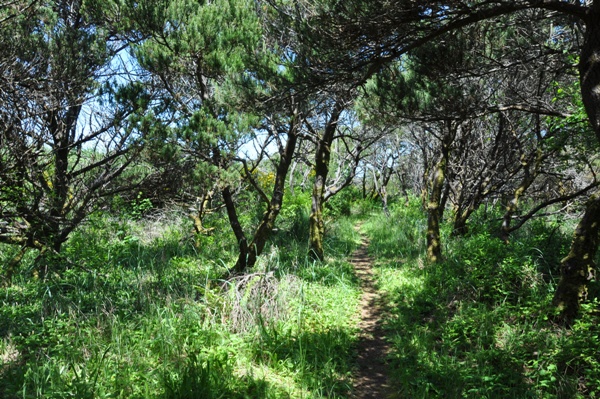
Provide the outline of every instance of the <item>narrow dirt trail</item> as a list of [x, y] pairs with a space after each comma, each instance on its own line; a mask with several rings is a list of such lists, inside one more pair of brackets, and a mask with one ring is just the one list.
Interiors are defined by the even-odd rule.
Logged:
[[384, 333], [380, 323], [383, 312], [380, 295], [375, 286], [372, 268], [372, 259], [367, 255], [368, 241], [363, 237], [361, 245], [352, 256], [351, 262], [359, 279], [363, 293], [360, 303], [361, 315], [359, 326], [361, 334], [358, 346], [358, 369], [354, 377], [354, 389], [351, 398], [356, 399], [386, 399], [389, 394], [389, 389], [385, 359], [389, 350], [389, 346], [384, 338]]

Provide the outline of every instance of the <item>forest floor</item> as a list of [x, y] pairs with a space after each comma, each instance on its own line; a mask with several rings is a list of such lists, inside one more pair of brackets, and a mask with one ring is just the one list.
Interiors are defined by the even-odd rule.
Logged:
[[358, 369], [354, 377], [354, 384], [353, 399], [382, 399], [387, 397], [389, 389], [388, 383], [386, 359], [389, 350], [389, 346], [385, 340], [383, 329], [381, 325], [382, 316], [384, 311], [381, 302], [381, 297], [375, 285], [372, 268], [374, 263], [368, 254], [368, 240], [363, 236], [360, 247], [354, 252], [351, 260], [363, 291], [360, 303], [360, 319], [359, 326], [361, 333], [358, 345]]

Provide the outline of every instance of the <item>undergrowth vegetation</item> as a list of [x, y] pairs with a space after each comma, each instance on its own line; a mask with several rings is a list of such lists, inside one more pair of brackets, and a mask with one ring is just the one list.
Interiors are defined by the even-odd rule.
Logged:
[[[291, 201], [282, 215], [277, 231], [259, 264], [245, 275], [233, 276], [227, 274], [235, 259], [236, 246], [225, 219], [214, 216], [209, 222], [216, 232], [210, 236], [193, 236], [191, 223], [182, 212], [170, 211], [144, 217], [139, 214], [96, 215], [75, 232], [65, 245], [64, 254], [49, 265], [46, 280], [35, 277], [35, 252], [27, 255], [10, 285], [0, 290], [0, 398], [324, 398], [345, 397], [349, 391], [356, 331], [355, 315], [359, 297], [359, 289], [347, 256], [357, 246], [358, 238], [351, 221], [343, 219], [329, 224], [327, 246], [331, 257], [321, 265], [306, 257], [307, 211], [306, 197]], [[14, 253], [2, 246], [1, 261], [6, 262]]]
[[473, 217], [470, 232], [464, 237], [448, 239], [449, 226], [445, 227], [445, 260], [440, 264], [429, 265], [424, 261], [426, 220], [417, 201], [412, 201], [409, 205], [397, 204], [393, 208], [391, 219], [379, 214], [370, 218], [363, 227], [371, 239], [371, 253], [377, 258], [376, 269], [379, 285], [386, 298], [388, 312], [386, 322], [387, 334], [393, 346], [390, 355], [391, 379], [398, 398], [565, 398], [600, 397], [600, 358], [598, 350], [598, 309], [597, 295], [592, 295], [580, 318], [570, 330], [553, 323], [551, 299], [559, 274], [560, 256], [567, 253], [571, 233], [560, 230], [556, 221], [539, 219], [531, 222], [516, 234], [508, 245], [492, 234], [498, 230], [499, 215], [479, 213]]
[[[95, 215], [71, 236], [60, 259], [53, 259], [45, 279], [37, 276], [36, 252], [26, 254], [11, 284], [0, 290], [0, 398], [350, 398], [356, 355], [359, 284], [348, 258], [361, 240], [356, 225], [369, 237], [377, 280], [385, 302], [385, 331], [392, 348], [389, 354], [390, 379], [395, 398], [600, 398], [600, 370], [597, 284], [593, 284], [580, 317], [570, 330], [554, 323], [551, 302], [559, 272], [560, 257], [568, 251], [571, 229], [563, 221], [536, 219], [517, 232], [508, 245], [495, 236], [499, 217], [493, 209], [483, 209], [471, 219], [469, 234], [450, 238], [450, 225], [442, 226], [445, 260], [440, 264], [426, 264], [425, 216], [417, 198], [392, 204], [388, 218], [373, 201], [333, 202], [327, 211], [326, 262], [318, 263], [306, 256], [309, 195], [299, 193], [286, 199], [275, 233], [257, 266], [243, 275], [229, 274], [236, 257], [236, 245], [224, 219], [216, 214], [205, 222], [216, 229], [212, 235], [193, 236], [191, 222], [183, 212], [172, 210], [145, 214]], [[1, 261], [6, 262], [17, 252], [2, 246]]]

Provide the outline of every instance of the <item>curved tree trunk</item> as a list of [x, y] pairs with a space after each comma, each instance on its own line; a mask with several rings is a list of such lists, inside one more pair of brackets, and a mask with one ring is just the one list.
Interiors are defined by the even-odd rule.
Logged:
[[422, 150], [424, 162], [423, 160], [423, 171], [421, 188], [420, 193], [421, 206], [423, 210], [427, 210], [428, 196], [428, 183], [430, 175], [430, 170], [426, 155], [426, 151]]
[[600, 196], [595, 196], [590, 199], [586, 205], [586, 212], [575, 230], [569, 254], [561, 261], [561, 277], [554, 296], [553, 303], [561, 313], [561, 318], [569, 324], [577, 316], [581, 301], [587, 297], [587, 285], [594, 277], [596, 270], [596, 266], [594, 262], [595, 255], [598, 249], [600, 225]]
[[460, 208], [456, 211], [453, 222], [453, 227], [452, 236], [456, 237], [461, 236], [467, 234], [469, 230], [467, 224], [469, 217], [479, 208], [483, 201], [484, 196], [480, 196], [473, 199], [471, 203], [465, 207]]
[[[272, 196], [269, 201], [267, 209], [263, 216], [261, 222], [257, 228], [250, 243], [247, 248], [247, 252], [242, 251], [242, 246], [240, 243], [240, 254], [236, 263], [235, 270], [242, 273], [246, 268], [250, 268], [254, 266], [272, 232], [277, 217], [280, 212], [283, 200], [285, 187], [285, 182], [292, 160], [295, 150], [298, 138], [297, 131], [297, 125], [298, 121], [294, 120], [287, 133], [287, 142], [278, 162]], [[297, 115], [293, 118], [297, 119]]]
[[509, 243], [509, 239], [511, 231], [512, 231], [511, 227], [512, 217], [516, 212], [518, 208], [518, 204], [521, 196], [527, 189], [531, 184], [533, 180], [531, 180], [526, 177], [515, 191], [513, 194], [513, 198], [507, 203], [501, 227], [501, 239], [507, 244]]
[[309, 254], [315, 259], [320, 261], [324, 260], [324, 250], [323, 246], [324, 232], [323, 205], [325, 201], [325, 191], [327, 178], [329, 171], [329, 165], [331, 153], [331, 148], [340, 115], [343, 109], [342, 102], [337, 102], [334, 106], [332, 113], [327, 123], [322, 138], [318, 140], [315, 157], [315, 178], [313, 186], [312, 196], [311, 211], [309, 219]]
[[234, 268], [236, 272], [242, 272], [247, 268], [248, 248], [248, 242], [246, 237], [240, 224], [230, 187], [227, 186], [222, 190], [222, 194], [225, 204], [229, 222], [238, 243], [239, 249], [239, 254], [238, 259]]
[[530, 161], [522, 161], [522, 165], [524, 169], [524, 177], [520, 184], [514, 192], [513, 197], [507, 204], [501, 228], [501, 238], [505, 243], [509, 242], [510, 233], [514, 230], [511, 226], [512, 218], [517, 211], [520, 198], [533, 183], [538, 175], [544, 158], [542, 152], [538, 149], [535, 154], [535, 158], [532, 172]]
[[446, 175], [444, 181], [444, 186], [442, 194], [440, 201], [440, 205], [438, 210], [439, 214], [439, 218], [441, 222], [444, 218], [444, 215], [446, 208], [447, 203], [450, 196], [450, 189], [451, 191], [450, 181], [451, 177], [446, 173]]
[[458, 236], [462, 236], [468, 233], [467, 221], [469, 217], [472, 213], [469, 208], [465, 209], [466, 210], [458, 209], [454, 218], [453, 225], [452, 236], [456, 237]]
[[214, 228], [204, 228], [203, 221], [204, 217], [208, 212], [209, 204], [214, 194], [213, 190], [203, 194], [202, 199], [199, 205], [199, 209], [190, 212], [189, 216], [193, 223], [194, 231], [196, 235], [207, 235], [211, 234]]
[[586, 26], [585, 37], [580, 56], [579, 70], [582, 99], [586, 112], [598, 139], [600, 142], [600, 62], [598, 61], [600, 58], [600, 1], [595, 0], [590, 8], [585, 22]]
[[[596, 266], [593, 260], [597, 252], [599, 243], [600, 217], [600, 196], [596, 195], [588, 201], [585, 214], [575, 230], [569, 254], [561, 261], [561, 278], [554, 296], [553, 303], [559, 310], [564, 321], [569, 324], [577, 316], [580, 306], [581, 300], [585, 298], [587, 293], [587, 284], [593, 277]], [[584, 42], [580, 56], [579, 68], [582, 98], [586, 112], [598, 140], [600, 141], [600, 61], [600, 1], [595, 0], [589, 10], [585, 20], [586, 28]]]
[[467, 222], [470, 217], [481, 205], [486, 195], [476, 195], [471, 201], [468, 205], [458, 208], [454, 216], [452, 236], [456, 237], [464, 235], [468, 233], [469, 229], [467, 225]]

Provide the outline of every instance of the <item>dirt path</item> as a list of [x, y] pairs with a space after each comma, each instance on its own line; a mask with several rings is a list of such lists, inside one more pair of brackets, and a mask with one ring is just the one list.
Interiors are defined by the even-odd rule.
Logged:
[[358, 369], [354, 377], [354, 384], [353, 399], [385, 399], [389, 394], [389, 388], [387, 380], [387, 367], [385, 361], [389, 348], [384, 339], [384, 334], [380, 323], [383, 311], [380, 302], [381, 298], [374, 284], [372, 268], [372, 261], [367, 252], [368, 242], [364, 237], [361, 244], [354, 254], [351, 261], [355, 268], [355, 272], [360, 280], [363, 293], [360, 304], [361, 314], [361, 320], [359, 324], [361, 331], [361, 336], [358, 346]]

